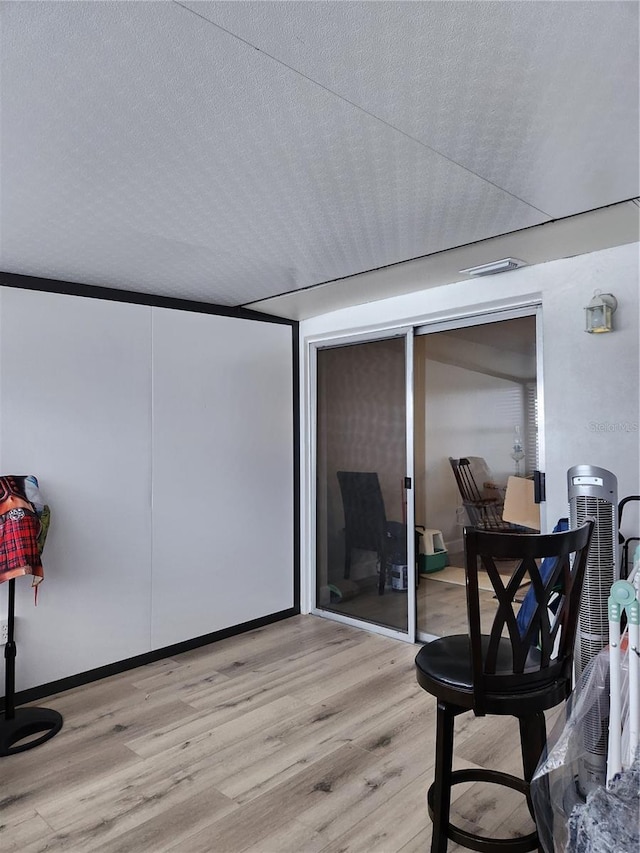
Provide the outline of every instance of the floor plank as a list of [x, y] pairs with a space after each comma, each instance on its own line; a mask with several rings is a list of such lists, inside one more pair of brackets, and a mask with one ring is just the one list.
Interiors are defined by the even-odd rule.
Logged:
[[2, 814], [0, 818], [0, 836], [3, 853], [21, 853], [34, 842], [40, 842], [51, 834], [51, 829], [40, 815], [32, 809], [10, 815], [6, 814], [7, 808], [5, 803], [0, 803]]

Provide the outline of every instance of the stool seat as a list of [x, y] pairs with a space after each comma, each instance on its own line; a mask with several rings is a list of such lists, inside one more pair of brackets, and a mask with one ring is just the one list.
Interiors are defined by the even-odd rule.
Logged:
[[[436, 695], [451, 687], [455, 692], [455, 698], [460, 700], [462, 707], [473, 708], [473, 674], [471, 660], [471, 649], [468, 635], [456, 635], [437, 639], [429, 643], [420, 650], [415, 659], [417, 681], [422, 688]], [[468, 694], [468, 703], [464, 701], [464, 694]]]
[[[468, 528], [464, 531], [467, 595], [468, 635], [445, 636], [424, 645], [415, 657], [416, 679], [422, 688], [437, 699], [435, 777], [426, 797], [433, 826], [431, 853], [446, 853], [448, 839], [476, 851], [514, 853], [541, 850], [537, 832], [518, 838], [490, 838], [458, 828], [449, 821], [452, 785], [465, 781], [479, 781], [508, 786], [525, 794], [530, 813], [534, 817], [529, 785], [546, 744], [545, 711], [565, 700], [570, 693], [573, 650], [581, 592], [594, 522], [591, 518], [576, 530], [547, 534], [500, 533]], [[519, 722], [523, 769], [523, 779], [493, 770], [453, 771], [454, 720], [457, 715], [471, 711], [477, 716], [491, 714], [515, 716]], [[514, 596], [528, 575], [537, 602], [524, 625], [517, 623], [519, 605]], [[486, 571], [495, 592], [494, 610], [489, 621], [480, 610], [478, 570]], [[501, 575], [494, 561], [508, 559], [514, 563], [510, 578]], [[540, 563], [551, 557], [551, 568], [542, 580]]]
[[[437, 639], [425, 645], [417, 655], [415, 660], [417, 681], [421, 687], [431, 694], [463, 709], [472, 709], [474, 704], [473, 671], [470, 639], [468, 635], [453, 635]], [[567, 679], [550, 677], [539, 682], [534, 691], [529, 690], [521, 691], [516, 688], [511, 692], [486, 693], [486, 713], [513, 715], [521, 702], [525, 701], [530, 711], [543, 711], [555, 706], [568, 697]], [[498, 645], [496, 660], [496, 672], [511, 673], [513, 667], [511, 646], [507, 638], [501, 638]], [[540, 652], [534, 648], [527, 657], [530, 662], [529, 670], [536, 668]], [[482, 650], [486, 655], [491, 638], [485, 635], [481, 637]]]

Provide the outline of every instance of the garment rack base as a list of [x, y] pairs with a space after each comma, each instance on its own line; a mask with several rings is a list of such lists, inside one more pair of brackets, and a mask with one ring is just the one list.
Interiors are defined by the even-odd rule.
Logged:
[[36, 707], [15, 708], [13, 718], [7, 719], [5, 715], [0, 720], [0, 756], [5, 756], [24, 751], [39, 745], [56, 735], [62, 727], [63, 721], [61, 714], [54, 710]]

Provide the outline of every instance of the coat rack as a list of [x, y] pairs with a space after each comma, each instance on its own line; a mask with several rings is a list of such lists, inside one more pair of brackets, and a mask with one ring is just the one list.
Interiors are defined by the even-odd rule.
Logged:
[[[0, 757], [7, 756], [33, 748], [47, 741], [60, 731], [63, 721], [61, 714], [54, 710], [37, 707], [25, 707], [15, 708], [15, 671], [16, 645], [14, 637], [15, 619], [15, 576], [8, 579], [8, 605], [7, 640], [4, 653], [5, 661], [5, 708], [0, 720]], [[22, 477], [4, 478], [11, 481], [11, 493], [19, 497], [26, 478]], [[37, 480], [31, 478], [35, 483], [37, 489]]]
[[15, 708], [15, 669], [16, 647], [14, 638], [15, 590], [15, 578], [8, 581], [8, 640], [5, 646], [5, 710], [0, 722], [0, 756], [6, 756], [35, 747], [53, 737], [61, 729], [63, 722], [61, 714], [54, 710], [36, 707]]

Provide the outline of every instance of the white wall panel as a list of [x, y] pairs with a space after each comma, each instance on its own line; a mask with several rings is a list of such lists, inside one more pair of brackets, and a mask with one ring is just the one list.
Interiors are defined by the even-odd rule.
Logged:
[[[151, 308], [64, 295], [3, 288], [0, 317], [0, 473], [35, 473], [52, 511], [52, 522], [43, 557], [45, 576], [35, 609], [29, 577], [16, 580], [17, 689], [22, 689], [72, 675], [149, 650], [151, 561], [150, 528]], [[0, 590], [0, 619], [6, 611], [6, 583]]]
[[293, 443], [291, 330], [289, 326], [153, 308], [153, 536], [152, 649], [235, 625], [293, 606]]

